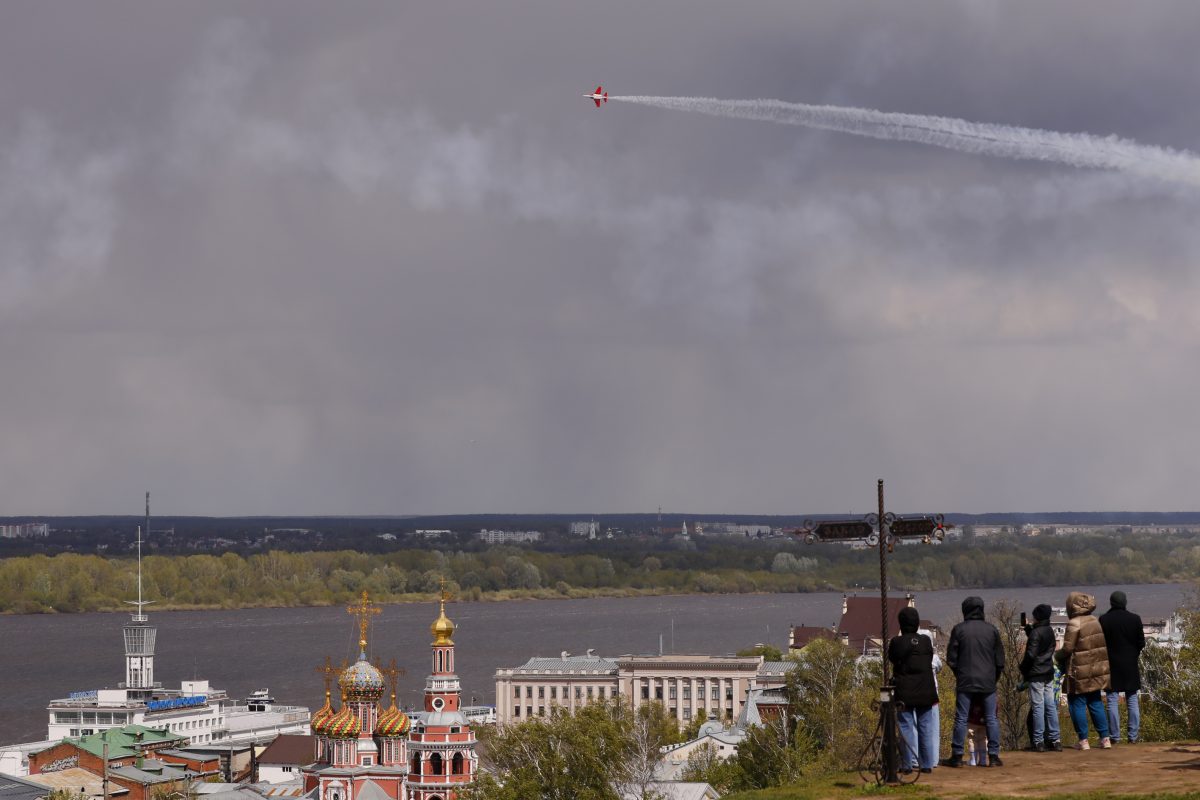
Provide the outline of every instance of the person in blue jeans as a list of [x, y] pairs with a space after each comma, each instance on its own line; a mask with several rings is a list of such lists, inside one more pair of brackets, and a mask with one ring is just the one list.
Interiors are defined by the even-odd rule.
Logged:
[[1140, 682], [1139, 656], [1146, 644], [1141, 617], [1127, 610], [1127, 599], [1124, 592], [1114, 591], [1110, 598], [1111, 609], [1099, 617], [1099, 621], [1104, 633], [1110, 668], [1110, 681], [1106, 694], [1110, 736], [1113, 743], [1120, 741], [1119, 697], [1123, 693], [1126, 699], [1128, 728], [1127, 739], [1132, 744], [1138, 740], [1140, 725], [1140, 704], [1139, 700]]
[[1028, 686], [1032, 714], [1031, 749], [1037, 752], [1050, 750], [1061, 751], [1057, 701], [1054, 683], [1055, 675], [1054, 657], [1056, 645], [1056, 637], [1050, 625], [1051, 607], [1045, 603], [1035, 607], [1033, 611], [1034, 623], [1027, 628], [1027, 644], [1020, 666], [1020, 671]]
[[1065, 684], [1071, 718], [1079, 740], [1074, 748], [1080, 750], [1088, 750], [1088, 715], [1090, 714], [1100, 740], [1100, 748], [1105, 749], [1111, 748], [1107, 715], [1101, 699], [1101, 692], [1109, 683], [1109, 663], [1103, 630], [1098, 620], [1091, 614], [1095, 609], [1095, 599], [1084, 592], [1071, 592], [1067, 599], [1068, 621], [1062, 647], [1055, 655], [1056, 661], [1063, 666], [1066, 676]]
[[996, 627], [984, 620], [984, 604], [981, 598], [972, 595], [962, 602], [963, 621], [952, 628], [947, 648], [947, 661], [956, 678], [956, 707], [951, 756], [943, 762], [945, 766], [955, 768], [962, 766], [970, 709], [973, 702], [979, 703], [983, 708], [988, 741], [988, 766], [999, 767], [1003, 765], [999, 754], [1000, 730], [997, 714], [996, 682], [1004, 667], [1004, 651], [999, 632]]
[[893, 669], [895, 699], [902, 704], [897, 717], [903, 746], [901, 757], [901, 772], [910, 773], [917, 768], [926, 773], [931, 772], [938, 760], [937, 702], [938, 698], [933, 665], [936, 655], [929, 637], [919, 632], [919, 614], [915, 608], [907, 607], [900, 611], [898, 617], [900, 633], [889, 642], [887, 654]]

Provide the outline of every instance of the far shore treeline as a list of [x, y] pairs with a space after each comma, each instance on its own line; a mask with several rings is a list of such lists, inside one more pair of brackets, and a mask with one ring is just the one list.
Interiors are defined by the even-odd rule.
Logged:
[[[488, 547], [461, 539], [459, 548], [413, 547], [397, 541], [390, 550], [366, 553], [355, 550], [235, 552], [146, 556], [144, 560], [144, 594], [161, 609], [228, 608], [263, 606], [313, 606], [344, 602], [365, 590], [382, 602], [424, 601], [432, 597], [443, 574], [458, 597], [471, 600], [659, 594], [846, 591], [878, 584], [878, 553], [830, 544], [804, 545], [791, 538], [758, 540], [720, 537], [684, 539], [627, 538], [574, 543], [568, 548]], [[1064, 536], [964, 538], [939, 545], [897, 546], [889, 568], [893, 589], [915, 591], [1055, 585], [1084, 585], [1189, 581], [1200, 573], [1200, 535], [1188, 532], [1145, 534], [1109, 532]], [[125, 609], [124, 601], [136, 596], [136, 560], [126, 553], [118, 557], [73, 552], [8, 557], [0, 561], [0, 613], [80, 612]]]

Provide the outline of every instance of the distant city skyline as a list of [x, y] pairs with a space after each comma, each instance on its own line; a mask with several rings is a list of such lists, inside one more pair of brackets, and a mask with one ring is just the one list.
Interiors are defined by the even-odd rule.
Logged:
[[708, 0], [573, 6], [544, 0], [451, 7], [305, 1], [171, 5], [113, 0], [100, 5], [7, 4], [0, 15], [0, 364], [4, 365], [0, 431], [0, 515], [138, 514], [146, 489], [162, 515], [411, 515], [688, 509], [689, 514], [867, 513], [883, 477], [889, 508], [944, 512], [1194, 510], [1196, 352], [1200, 351], [1200, 190], [1131, 175], [969, 155], [913, 144], [587, 100], [581, 93], [691, 95], [843, 105], [1129, 139], [1178, 151], [1200, 149], [1200, 88], [1193, 65], [1200, 4], [1176, 0], [1137, 6], [1091, 0], [878, 4], [860, 0], [823, 0], [746, 9]]

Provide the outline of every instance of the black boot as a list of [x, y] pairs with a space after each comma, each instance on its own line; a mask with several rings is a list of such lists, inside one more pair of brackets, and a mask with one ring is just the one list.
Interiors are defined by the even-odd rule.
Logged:
[[948, 758], [942, 761], [942, 766], [953, 768], [958, 768], [963, 766], [963, 757], [961, 753], [954, 753]]

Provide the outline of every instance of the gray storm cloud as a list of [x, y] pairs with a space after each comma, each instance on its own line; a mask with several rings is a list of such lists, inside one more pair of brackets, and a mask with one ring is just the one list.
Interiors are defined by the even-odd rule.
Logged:
[[108, 263], [119, 220], [119, 181], [127, 165], [127, 156], [119, 150], [88, 153], [55, 132], [45, 120], [30, 115], [23, 120], [7, 148], [0, 143], [0, 311], [10, 309], [42, 294], [76, 287], [97, 276]]
[[[1185, 364], [1200, 341], [1195, 190], [1123, 172], [1081, 171], [775, 126], [702, 119], [613, 104], [599, 111], [578, 96], [591, 80], [739, 97], [757, 93], [993, 119], [1066, 130], [1119, 130], [1127, 138], [1190, 146], [1194, 89], [1172, 62], [1195, 49], [1179, 21], [1138, 13], [1147, 27], [1126, 33], [1110, 13], [1078, 16], [1041, 7], [965, 19], [935, 3], [891, 14], [852, 0], [787, 6], [754, 18], [721, 4], [620, 7], [639, 24], [588, 38], [584, 12], [549, 2], [522, 18], [481, 4], [471, 25], [436, 5], [377, 13], [296, 0], [305, 14], [230, 7], [250, 21], [216, 21], [210, 6], [175, 10], [114, 2], [64, 64], [21, 40], [68, 41], [56, 19], [33, 20], [41, 39], [0, 26], [0, 103], [39, 122], [0, 128], [0, 357], [8, 370], [0, 512], [121, 511], [147, 487], [179, 511], [198, 513], [387, 513], [546, 509], [841, 510], [886, 476], [897, 497], [943, 510], [1186, 505], [1191, 490], [1181, 470], [1194, 452]], [[1129, 55], [1118, 72], [1093, 54], [1117, 44]], [[1063, 48], [1065, 26], [1090, 44]], [[59, 452], [53, 479], [34, 469]], [[139, 26], [149, 13], [157, 38], [148, 42]]]

